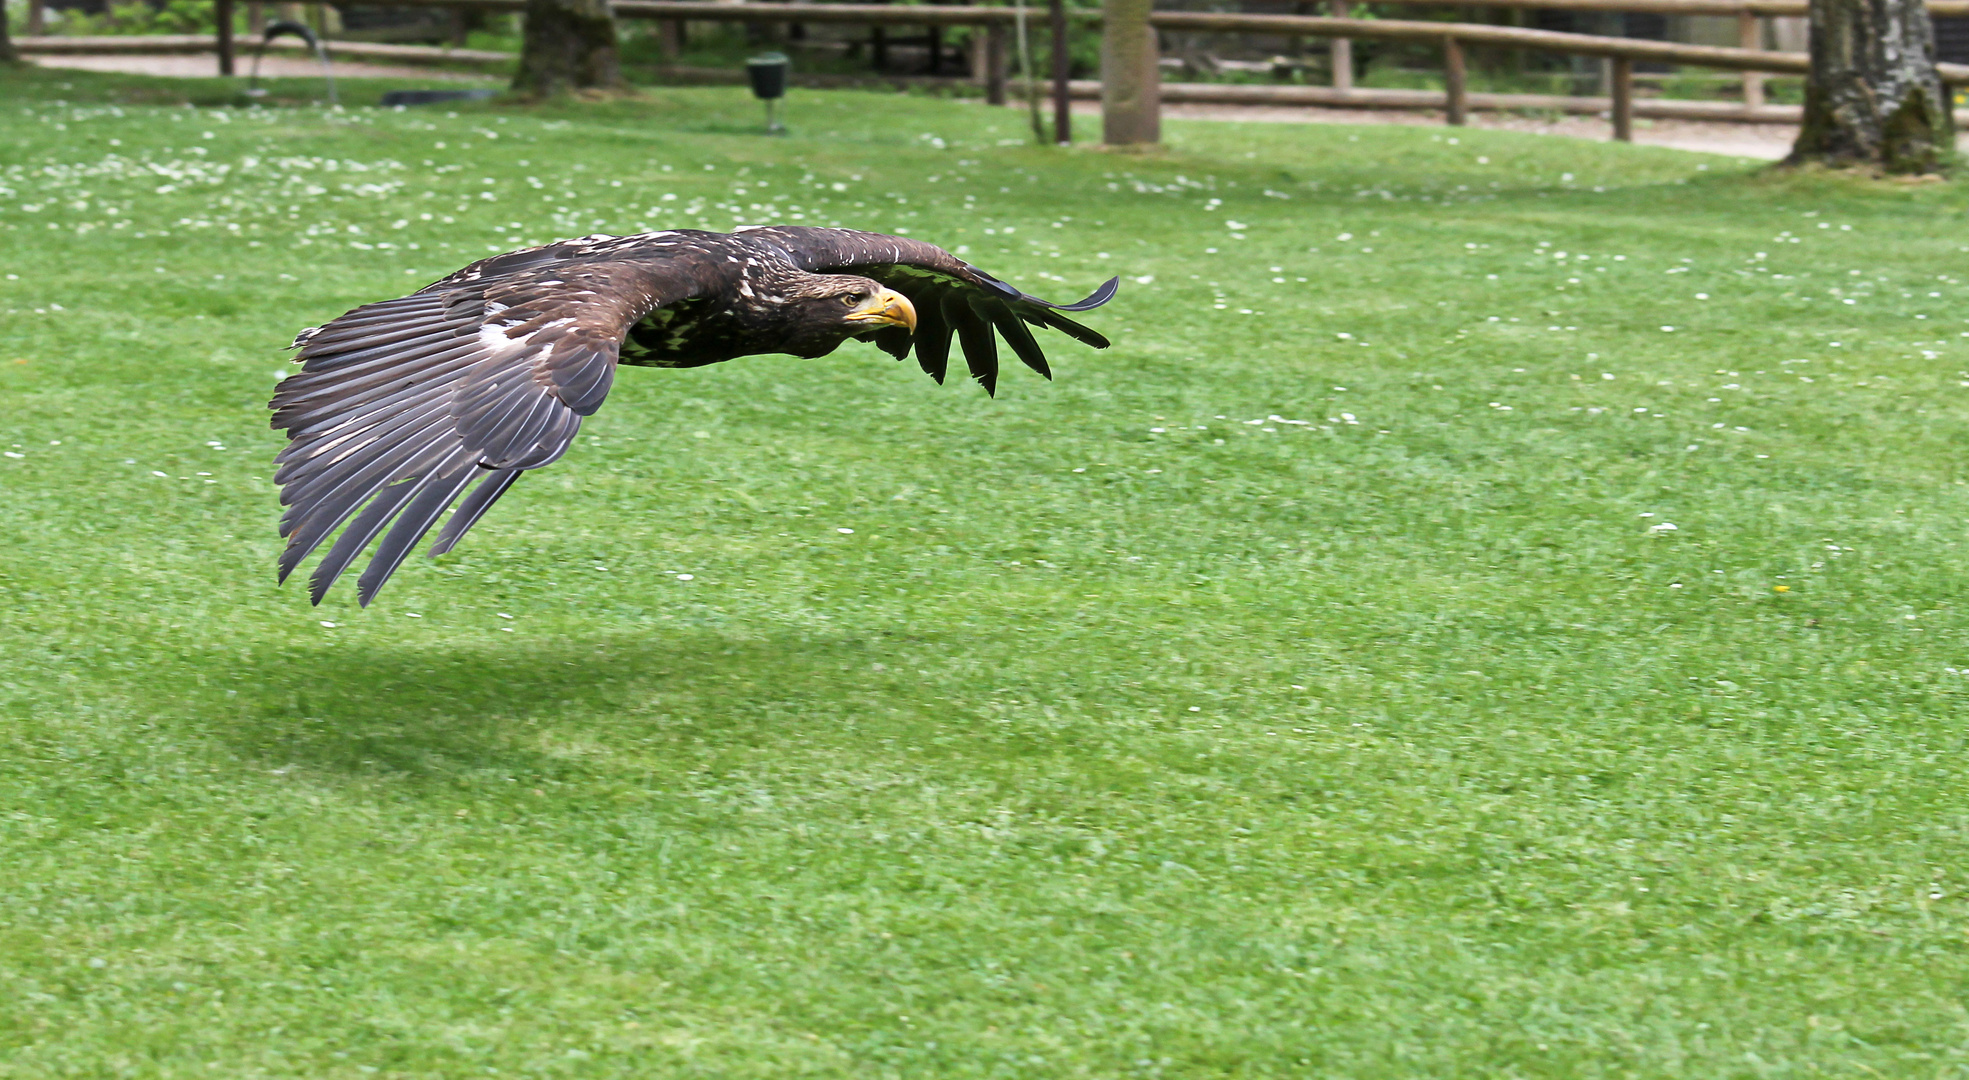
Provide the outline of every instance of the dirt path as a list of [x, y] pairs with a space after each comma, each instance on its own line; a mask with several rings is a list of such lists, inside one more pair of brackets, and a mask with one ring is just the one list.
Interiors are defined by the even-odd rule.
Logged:
[[[215, 77], [217, 60], [211, 55], [140, 56], [136, 55], [46, 55], [27, 58], [40, 67], [176, 77]], [[332, 68], [336, 77], [501, 83], [501, 78], [408, 65], [390, 65], [350, 61], [335, 61]], [[298, 56], [270, 54], [261, 59], [260, 74], [271, 78], [319, 78], [323, 71], [315, 60]], [[243, 53], [238, 60], [241, 75], [252, 72], [252, 55]]]
[[[1778, 160], [1787, 154], [1798, 133], [1795, 125], [1636, 119], [1635, 139], [1638, 143], [1759, 160]], [[1374, 110], [1264, 106], [1227, 106], [1192, 104], [1165, 104], [1164, 116], [1178, 118], [1301, 123], [1443, 125], [1441, 113], [1400, 110]], [[1594, 117], [1570, 116], [1544, 119], [1504, 113], [1472, 112], [1470, 126], [1603, 141], [1611, 138], [1611, 123]], [[1086, 110], [1098, 115], [1098, 105]]]

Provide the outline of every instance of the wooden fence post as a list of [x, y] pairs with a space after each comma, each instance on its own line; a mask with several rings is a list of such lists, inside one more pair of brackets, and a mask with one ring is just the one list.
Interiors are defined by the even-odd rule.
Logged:
[[1063, 0], [1050, 0], [1052, 69], [1054, 105], [1054, 140], [1057, 145], [1068, 145], [1072, 142], [1070, 88], [1071, 57], [1069, 51], [1068, 24]]
[[1627, 57], [1614, 57], [1611, 66], [1611, 91], [1613, 138], [1618, 141], [1633, 142], [1633, 107], [1634, 101], [1633, 78], [1633, 60]]
[[1449, 125], [1462, 126], [1468, 123], [1468, 109], [1465, 56], [1461, 42], [1454, 38], [1444, 38], [1444, 49], [1446, 100], [1446, 120]]
[[45, 15], [46, 5], [45, 0], [29, 0], [26, 29], [26, 34], [38, 36], [46, 34], [46, 24]]
[[[1760, 17], [1752, 12], [1747, 11], [1739, 13], [1739, 46], [1748, 49], [1762, 49], [1762, 26]], [[1756, 107], [1764, 104], [1764, 74], [1745, 70], [1742, 75], [1742, 96], [1746, 107]]]
[[[257, 36], [264, 32], [266, 25], [266, 6], [263, 0], [249, 0], [247, 7], [247, 27], [250, 35]], [[460, 18], [464, 17], [463, 12], [459, 12]], [[465, 42], [461, 41], [457, 43], [462, 46]]]
[[1002, 106], [1007, 103], [1008, 30], [1002, 23], [992, 23], [986, 28], [985, 51], [985, 82], [987, 103], [991, 105]]
[[663, 19], [658, 22], [659, 47], [662, 58], [667, 61], [675, 61], [681, 56], [685, 43], [684, 19]]
[[234, 0], [215, 0], [215, 14], [218, 60], [218, 74], [223, 77], [232, 77], [235, 73], [234, 20]]
[[[1333, 88], [1345, 92], [1353, 89], [1353, 64], [1352, 41], [1346, 38], [1332, 38], [1329, 42], [1329, 53], [1331, 70], [1331, 84]], [[1349, 16], [1349, 0], [1331, 0], [1331, 11], [1334, 18], [1345, 18]]]

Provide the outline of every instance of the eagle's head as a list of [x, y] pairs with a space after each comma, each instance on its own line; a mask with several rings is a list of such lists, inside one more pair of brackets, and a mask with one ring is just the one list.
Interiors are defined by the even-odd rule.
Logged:
[[868, 278], [851, 275], [826, 275], [804, 274], [783, 294], [778, 316], [788, 335], [778, 350], [803, 358], [815, 358], [829, 353], [850, 338], [861, 338], [888, 327], [900, 327], [913, 333], [917, 325], [917, 313], [910, 299]]

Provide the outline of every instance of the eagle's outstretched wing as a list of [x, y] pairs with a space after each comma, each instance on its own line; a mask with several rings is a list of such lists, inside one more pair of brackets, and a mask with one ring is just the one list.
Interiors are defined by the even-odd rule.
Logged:
[[286, 430], [291, 441], [277, 458], [286, 545], [278, 565], [282, 581], [341, 524], [355, 516], [311, 576], [311, 597], [315, 604], [371, 541], [395, 521], [358, 581], [358, 598], [365, 606], [450, 505], [478, 480], [436, 540], [433, 555], [449, 550], [521, 473], [556, 461], [611, 388], [620, 342], [630, 326], [650, 312], [691, 294], [690, 264], [607, 259], [605, 237], [500, 255], [475, 264], [412, 295], [359, 307], [295, 340], [303, 370], [278, 384], [272, 426]]
[[[333, 533], [342, 530], [310, 578], [314, 603], [379, 535], [382, 540], [358, 581], [358, 598], [365, 606], [452, 504], [464, 497], [432, 548], [433, 556], [448, 551], [524, 471], [556, 461], [609, 391], [624, 335], [657, 309], [706, 299], [720, 318], [741, 297], [759, 303], [747, 282], [761, 266], [865, 276], [909, 298], [918, 316], [915, 335], [899, 324], [867, 335], [900, 360], [914, 348], [923, 369], [942, 382], [954, 333], [974, 377], [993, 392], [998, 371], [996, 335], [1003, 335], [1022, 361], [1049, 378], [1050, 371], [1027, 325], [1052, 327], [1099, 349], [1110, 344], [1103, 336], [1059, 314], [1100, 306], [1115, 294], [1113, 279], [1078, 304], [1061, 305], [1031, 297], [928, 243], [852, 230], [776, 226], [743, 230], [737, 235], [678, 230], [627, 237], [587, 237], [484, 259], [410, 296], [363, 306], [296, 338], [303, 368], [276, 389], [273, 424], [291, 437], [275, 475], [283, 501], [281, 581]], [[729, 355], [747, 355], [738, 341]]]
[[953, 334], [957, 337], [971, 375], [992, 395], [999, 371], [996, 336], [1002, 336], [1022, 362], [1050, 380], [1050, 368], [1027, 324], [1053, 328], [1097, 349], [1111, 344], [1106, 337], [1058, 313], [1089, 310], [1107, 303], [1116, 294], [1119, 278], [1110, 279], [1081, 301], [1063, 305], [1028, 295], [934, 245], [907, 238], [844, 229], [776, 226], [744, 230], [748, 240], [778, 239], [795, 265], [814, 273], [850, 273], [865, 276], [908, 297], [918, 312], [915, 334], [897, 327], [874, 332], [872, 341], [898, 359], [907, 358], [913, 345], [920, 367], [940, 384], [945, 378]]

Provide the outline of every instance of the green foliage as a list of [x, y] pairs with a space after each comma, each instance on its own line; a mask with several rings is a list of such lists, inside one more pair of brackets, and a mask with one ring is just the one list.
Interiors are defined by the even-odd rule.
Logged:
[[[1935, 1077], [1961, 1073], [1965, 930], [1965, 438], [1962, 197], [1948, 186], [1877, 186], [1656, 149], [1464, 129], [1174, 124], [1163, 156], [1028, 148], [1020, 112], [896, 95], [795, 93], [786, 138], [766, 138], [742, 89], [667, 91], [598, 106], [247, 110], [135, 104], [202, 89], [32, 70], [0, 82], [0, 416], [0, 1076], [181, 1077]], [[407, 565], [371, 610], [272, 585], [277, 507], [264, 405], [292, 333], [506, 247], [566, 234], [770, 219], [910, 231], [1039, 293], [1071, 298], [1119, 272], [1121, 297], [1088, 319], [1117, 341], [1105, 354], [1055, 344], [1056, 383], [1011, 372], [995, 402], [859, 347], [819, 361], [756, 358], [694, 371], [626, 370], [572, 454], [524, 480], [454, 554]]]
[[[51, 32], [78, 35], [208, 34], [213, 32], [215, 8], [213, 0], [167, 0], [160, 6], [154, 6], [146, 0], [129, 0], [124, 3], [112, 3], [105, 13], [93, 14], [77, 9], [62, 9], [49, 11]], [[245, 25], [243, 11], [236, 15], [236, 29], [243, 32]]]

